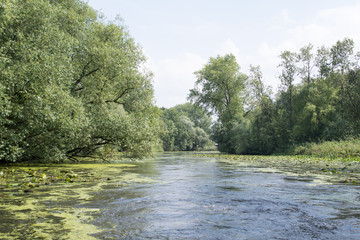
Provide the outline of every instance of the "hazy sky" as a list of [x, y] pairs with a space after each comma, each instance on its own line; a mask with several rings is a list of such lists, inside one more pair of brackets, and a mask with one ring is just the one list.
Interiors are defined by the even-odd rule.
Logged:
[[148, 60], [147, 66], [155, 74], [154, 81], [156, 104], [160, 107], [171, 107], [185, 102], [190, 89], [194, 87], [195, 77], [193, 72], [202, 68], [208, 61], [210, 57], [215, 57], [219, 54], [233, 53], [241, 67], [241, 72], [248, 73], [250, 64], [261, 66], [265, 83], [272, 86], [275, 93], [280, 82], [277, 77], [280, 71], [277, 67], [279, 63], [279, 53], [286, 49], [295, 51], [311, 42], [316, 48], [324, 45], [329, 47], [346, 37], [354, 39], [357, 50], [360, 45], [360, 0], [304, 0], [300, 1], [278, 0], [144, 0], [88, 0], [89, 5], [100, 11], [110, 20], [120, 15], [134, 40], [141, 45]]

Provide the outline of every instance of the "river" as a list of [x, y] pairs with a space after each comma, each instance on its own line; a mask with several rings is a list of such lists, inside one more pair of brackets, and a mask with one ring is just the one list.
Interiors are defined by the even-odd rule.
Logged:
[[[82, 201], [70, 201], [43, 200], [38, 196], [38, 204], [45, 206], [42, 211], [50, 211], [55, 206], [72, 204], [72, 210], [66, 207], [68, 213], [85, 212], [89, 217], [79, 214], [76, 220], [86, 222], [85, 227], [96, 226], [96, 231], [89, 231], [87, 236], [98, 239], [255, 239], [360, 239], [360, 186], [329, 184], [316, 175], [301, 176], [272, 169], [247, 165], [235, 165], [215, 158], [195, 158], [189, 153], [166, 153], [153, 160], [133, 163], [133, 167], [126, 168], [120, 175], [143, 176], [143, 181], [129, 181], [124, 185], [115, 184], [116, 178], [88, 193], [88, 197]], [[69, 239], [79, 239], [75, 230]], [[58, 236], [51, 239], [61, 239], [61, 231], [57, 230]], [[56, 234], [56, 232], [48, 228], [48, 234]]]

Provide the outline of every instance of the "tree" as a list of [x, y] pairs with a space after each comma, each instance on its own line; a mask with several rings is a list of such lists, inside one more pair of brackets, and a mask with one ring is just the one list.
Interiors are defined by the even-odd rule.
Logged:
[[189, 99], [197, 105], [203, 107], [203, 108], [216, 114], [222, 122], [228, 122], [242, 116], [244, 99], [242, 99], [242, 95], [246, 78], [247, 78], [245, 74], [239, 72], [240, 68], [236, 61], [235, 56], [230, 54], [223, 57], [219, 56], [216, 58], [210, 58], [209, 63], [204, 66], [200, 71], [194, 72], [197, 78], [194, 89], [190, 90]]
[[210, 148], [213, 144], [210, 138], [209, 134], [205, 133], [207, 129], [200, 127], [202, 123], [207, 122], [209, 117], [205, 115], [203, 110], [196, 107], [189, 103], [181, 104], [169, 109], [163, 109], [162, 120], [166, 127], [166, 134], [162, 137], [164, 150], [169, 151], [175, 151], [173, 150], [182, 151], [186, 151], [203, 150], [207, 148]]
[[311, 74], [314, 66], [314, 56], [312, 53], [313, 46], [312, 44], [308, 44], [308, 45], [303, 47], [300, 49], [300, 53], [297, 56], [297, 61], [302, 64], [301, 65], [298, 70], [300, 76], [304, 82], [309, 84], [312, 80]]
[[[212, 136], [220, 151], [241, 154], [270, 154], [276, 151], [284, 151], [296, 144], [326, 140], [337, 140], [349, 137], [358, 137], [360, 133], [360, 95], [359, 54], [354, 55], [354, 42], [346, 38], [330, 48], [324, 47], [317, 49], [316, 56], [312, 51], [314, 46], [310, 44], [302, 48], [298, 52], [284, 51], [280, 54], [280, 63], [281, 73], [278, 77], [281, 81], [281, 87], [274, 101], [271, 97], [271, 91], [266, 88], [262, 80], [262, 74], [259, 66], [250, 66], [250, 73], [248, 77], [240, 73], [234, 57], [230, 55], [223, 57], [211, 58], [208, 64], [196, 73], [197, 79], [195, 87], [190, 93], [189, 98], [196, 104], [218, 115], [218, 120], [213, 126]], [[301, 78], [302, 82], [295, 84], [297, 76]], [[314, 75], [315, 70], [319, 73]]]
[[318, 49], [317, 48], [317, 53], [315, 59], [315, 65], [318, 69], [318, 77], [321, 78], [325, 78], [329, 76], [331, 72], [331, 71], [330, 50], [324, 46], [323, 46]]
[[332, 71], [333, 76], [330, 78], [334, 80], [335, 85], [340, 87], [340, 110], [342, 114], [341, 117], [344, 118], [345, 110], [345, 101], [346, 95], [345, 97], [346, 90], [348, 86], [347, 85], [345, 74], [349, 72], [353, 64], [352, 60], [353, 56], [354, 42], [350, 39], [346, 38], [342, 41], [338, 41], [330, 50], [331, 55]]
[[352, 57], [353, 59], [354, 42], [353, 40], [346, 38], [342, 41], [337, 41], [337, 43], [330, 49], [331, 57], [331, 62], [333, 71], [337, 72], [337, 71], [342, 73], [343, 74], [350, 69], [353, 64]]
[[345, 90], [345, 95], [344, 93], [345, 99], [344, 98], [345, 104], [345, 115], [347, 119], [348, 119], [352, 126], [353, 132], [352, 134], [356, 135], [360, 135], [360, 79], [360, 72], [359, 67], [356, 67], [356, 68], [352, 70], [346, 75], [347, 87]]
[[247, 90], [250, 94], [250, 104], [252, 113], [248, 115], [250, 120], [248, 133], [247, 136], [248, 136], [247, 143], [247, 147], [242, 147], [243, 151], [238, 153], [259, 154], [269, 154], [273, 152], [276, 147], [276, 143], [274, 123], [275, 117], [275, 110], [273, 101], [271, 99], [271, 88], [265, 86], [262, 79], [262, 75], [261, 71], [260, 66], [250, 66], [250, 74], [248, 79]]
[[105, 23], [86, 3], [76, 0], [61, 0], [57, 1], [35, 0], [24, 1], [18, 0], [7, 0], [0, 8], [1, 15], [0, 30], [0, 96], [4, 101], [0, 108], [4, 108], [4, 113], [0, 115], [0, 127], [3, 134], [0, 138], [0, 161], [21, 161], [25, 160], [48, 161], [60, 161], [67, 158], [74, 159], [80, 156], [102, 156], [105, 149], [113, 149], [125, 155], [140, 156], [150, 152], [159, 142], [159, 111], [152, 105], [153, 93], [151, 74], [140, 70], [145, 59], [140, 49], [120, 22]]
[[246, 104], [248, 105], [248, 112], [250, 112], [258, 108], [266, 107], [266, 105], [268, 102], [272, 93], [272, 91], [271, 87], [266, 87], [262, 79], [263, 78], [260, 66], [254, 66], [250, 65], [250, 74], [247, 80], [246, 84], [247, 100]]
[[288, 119], [288, 123], [286, 127], [285, 128], [290, 134], [290, 132], [293, 127], [293, 101], [294, 85], [295, 77], [297, 69], [296, 64], [296, 54], [292, 52], [288, 51], [285, 51], [280, 54], [281, 62], [279, 66], [283, 69], [282, 70], [280, 77], [281, 82], [282, 86], [281, 93], [283, 94], [284, 98], [284, 103], [286, 111], [286, 118]]
[[338, 114], [337, 114], [335, 106], [337, 99], [337, 89], [329, 82], [324, 79], [318, 79], [317, 81], [302, 86], [298, 86], [298, 90], [294, 96], [295, 101], [294, 114], [296, 117], [292, 134], [294, 141], [299, 143], [310, 142], [308, 141], [315, 142], [321, 139], [327, 139], [328, 141], [329, 136], [325, 136], [325, 132], [329, 132], [328, 126], [336, 120]]
[[209, 135], [211, 134], [211, 128], [212, 120], [210, 116], [206, 111], [199, 107], [193, 104], [189, 103], [184, 103], [186, 104], [180, 104], [175, 106], [174, 109], [175, 110], [186, 116], [194, 123], [195, 127], [198, 127], [202, 129]]
[[244, 90], [247, 77], [246, 75], [240, 72], [240, 68], [236, 61], [235, 56], [230, 54], [223, 57], [219, 56], [216, 58], [210, 58], [209, 62], [200, 70], [195, 73], [197, 79], [194, 89], [190, 90], [189, 98], [195, 105], [200, 106], [209, 111], [217, 115], [219, 124], [216, 124], [213, 131], [213, 140], [217, 143], [220, 150], [233, 153], [235, 150], [235, 143], [231, 140], [234, 128], [237, 124], [243, 120], [245, 97]]

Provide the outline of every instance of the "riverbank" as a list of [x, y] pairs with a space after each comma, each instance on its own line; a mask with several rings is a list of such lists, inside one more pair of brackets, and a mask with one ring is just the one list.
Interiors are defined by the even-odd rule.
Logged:
[[311, 156], [335, 159], [338, 158], [342, 159], [345, 161], [360, 161], [360, 139], [349, 139], [351, 140], [331, 141], [327, 141], [319, 143], [309, 143], [295, 147], [290, 153], [292, 155], [307, 155]]

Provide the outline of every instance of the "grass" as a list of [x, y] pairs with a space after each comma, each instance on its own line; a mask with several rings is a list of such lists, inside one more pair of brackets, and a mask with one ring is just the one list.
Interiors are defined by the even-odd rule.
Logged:
[[341, 158], [345, 160], [349, 160], [360, 161], [360, 139], [350, 139], [352, 140], [332, 141], [328, 141], [320, 143], [310, 143], [296, 147], [293, 152], [293, 154], [298, 155], [306, 155], [318, 157], [335, 159], [336, 158]]

